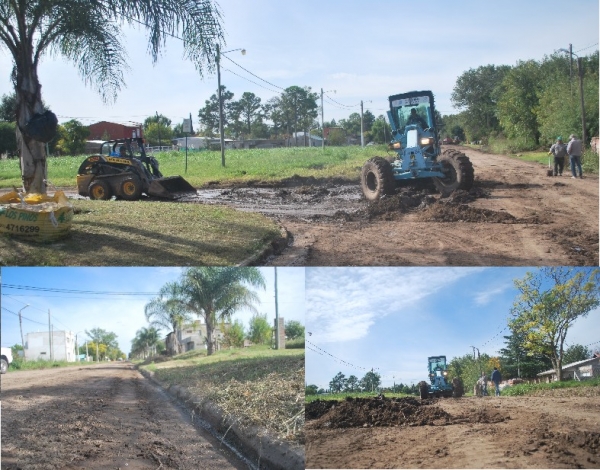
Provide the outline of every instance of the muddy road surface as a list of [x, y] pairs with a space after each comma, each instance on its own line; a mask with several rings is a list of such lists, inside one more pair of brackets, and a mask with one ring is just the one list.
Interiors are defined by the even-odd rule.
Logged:
[[248, 469], [247, 465], [238, 459], [211, 435], [193, 424], [190, 415], [171, 400], [164, 392], [152, 385], [127, 363], [108, 363], [102, 365], [45, 370], [14, 372], [2, 376], [1, 404], [2, 410], [2, 436], [1, 469], [158, 469]]
[[544, 166], [499, 155], [486, 154], [458, 146], [471, 159], [475, 172], [474, 190], [444, 199], [428, 188], [399, 188], [398, 194], [371, 206], [363, 199], [359, 185], [345, 184], [334, 181], [324, 183], [309, 179], [293, 178], [282, 188], [245, 187], [199, 190], [197, 198], [187, 201], [228, 205], [241, 210], [260, 212], [278, 221], [291, 234], [292, 242], [281, 254], [265, 261], [269, 265], [330, 266], [373, 265], [473, 265], [496, 266], [598, 265], [599, 187], [597, 176], [584, 175], [585, 179], [571, 179], [568, 170], [560, 177], [548, 177]]
[[392, 468], [600, 468], [600, 394], [591, 388], [577, 396], [566, 396], [561, 393], [543, 397], [497, 397], [420, 400], [416, 399], [382, 400], [343, 402], [334, 407], [321, 403], [307, 405], [306, 467], [310, 469], [325, 468], [371, 468], [375, 469]]

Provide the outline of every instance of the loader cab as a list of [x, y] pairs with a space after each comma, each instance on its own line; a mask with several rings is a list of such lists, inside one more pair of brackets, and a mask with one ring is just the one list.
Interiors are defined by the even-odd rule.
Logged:
[[416, 91], [407, 93], [389, 96], [390, 109], [388, 116], [393, 134], [392, 147], [397, 150], [409, 151], [413, 149], [419, 149], [423, 156], [434, 160], [439, 153], [438, 140], [435, 119], [434, 97], [431, 91]]

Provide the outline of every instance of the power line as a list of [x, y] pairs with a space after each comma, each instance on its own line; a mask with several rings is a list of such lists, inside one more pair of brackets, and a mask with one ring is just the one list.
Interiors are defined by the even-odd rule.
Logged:
[[593, 44], [577, 51], [574, 52], [577, 53], [591, 48], [592, 47], [596, 46], [600, 43], [597, 43]]
[[332, 104], [336, 104], [344, 108], [352, 108], [360, 106], [360, 103], [353, 105], [347, 105], [340, 103], [329, 96], [330, 95], [324, 94], [324, 97], [328, 99], [331, 103]]
[[237, 63], [233, 60], [225, 55], [221, 56], [225, 58], [240, 68], [256, 78], [266, 83], [275, 88], [285, 91], [285, 89], [274, 84], [256, 75]]
[[237, 76], [242, 79], [254, 84], [262, 88], [274, 93], [280, 93], [280, 92], [273, 90], [270, 89], [254, 81], [240, 75], [236, 73], [231, 70], [226, 68], [222, 68], [222, 70], [227, 71]]
[[[21, 318], [25, 320], [27, 320], [31, 322], [45, 326], [47, 325], [46, 323], [42, 323], [34, 320], [32, 320], [22, 315], [21, 314]], [[14, 315], [18, 317], [20, 315], [4, 307], [1, 307], [2, 309], [3, 310]]]
[[319, 347], [310, 341], [306, 340], [306, 342], [318, 350], [319, 351], [315, 351], [311, 348], [315, 352], [322, 355], [327, 355], [339, 362], [351, 367], [362, 370], [369, 371], [379, 370], [379, 368], [367, 368], [360, 366], [355, 365], [335, 356]]
[[42, 292], [64, 293], [69, 294], [101, 295], [130, 296], [156, 296], [160, 294], [157, 292], [125, 292], [81, 290], [69, 289], [64, 289], [44, 287], [26, 286], [7, 284], [2, 284], [1, 287], [3, 288], [21, 290], [28, 290]]

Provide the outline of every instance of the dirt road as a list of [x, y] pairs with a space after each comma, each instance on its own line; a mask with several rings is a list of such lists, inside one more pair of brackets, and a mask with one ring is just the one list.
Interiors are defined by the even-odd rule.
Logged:
[[1, 406], [2, 410], [2, 436], [1, 469], [158, 469], [247, 469], [248, 467], [227, 450], [211, 435], [192, 424], [189, 414], [170, 400], [166, 394], [153, 386], [127, 363], [108, 363], [103, 365], [10, 373], [2, 376]]
[[225, 204], [244, 210], [261, 212], [277, 220], [291, 233], [294, 242], [282, 254], [267, 261], [270, 265], [328, 266], [371, 265], [472, 265], [499, 266], [598, 265], [599, 190], [598, 177], [586, 175], [585, 179], [571, 179], [569, 171], [557, 178], [546, 176], [546, 168], [541, 165], [459, 147], [471, 158], [475, 172], [475, 187], [469, 194], [459, 194], [446, 200], [427, 190], [400, 189], [398, 195], [375, 206], [369, 206], [362, 197], [359, 186], [336, 183], [316, 184], [299, 178], [283, 188], [244, 188], [199, 190], [199, 202]]
[[[310, 417], [307, 407], [306, 468], [560, 468], [598, 468], [600, 464], [600, 392], [588, 389], [585, 393], [590, 396], [566, 396], [561, 393], [546, 397], [495, 397], [427, 400], [424, 406], [401, 404], [395, 413], [378, 412], [374, 427], [373, 420], [361, 426], [359, 421], [351, 419], [347, 407], [339, 405], [337, 410], [331, 410], [317, 418], [318, 413]], [[397, 426], [383, 426], [386, 417], [396, 417]], [[376, 414], [372, 405], [370, 414]]]

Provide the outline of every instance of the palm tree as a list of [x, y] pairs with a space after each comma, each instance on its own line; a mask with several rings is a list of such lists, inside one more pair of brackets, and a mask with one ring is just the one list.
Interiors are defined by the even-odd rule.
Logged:
[[167, 352], [171, 355], [177, 354], [182, 352], [182, 347], [177, 336], [183, 324], [191, 320], [191, 316], [183, 303], [177, 300], [178, 285], [175, 283], [168, 283], [160, 289], [158, 297], [150, 301], [145, 307], [145, 315], [151, 326], [160, 329], [166, 329], [172, 332], [173, 344], [167, 344]]
[[177, 290], [178, 301], [183, 302], [187, 310], [196, 314], [205, 320], [207, 332], [207, 355], [211, 355], [214, 351], [213, 332], [219, 321], [230, 320], [233, 313], [242, 308], [246, 308], [256, 313], [254, 305], [258, 300], [257, 294], [249, 289], [245, 284], [255, 287], [265, 288], [265, 280], [258, 268], [252, 267], [200, 267], [186, 269], [183, 274]]
[[124, 82], [124, 72], [127, 68], [126, 56], [121, 29], [121, 24], [142, 25], [148, 30], [149, 46], [153, 62], [156, 62], [165, 45], [166, 37], [174, 35], [181, 37], [186, 57], [194, 63], [201, 76], [205, 70], [214, 71], [217, 48], [223, 42], [223, 32], [220, 25], [221, 15], [213, 0], [0, 0], [0, 49], [7, 49], [13, 60], [12, 78], [17, 98], [17, 140], [20, 151], [22, 178], [26, 191], [45, 193], [47, 169], [44, 141], [51, 139], [56, 129], [57, 120], [53, 113], [45, 113], [47, 136], [40, 136], [27, 126], [33, 117], [40, 117], [44, 112], [37, 66], [46, 54], [60, 55], [74, 63], [86, 84], [94, 86], [106, 103], [114, 102]]
[[153, 327], [147, 328], [144, 327], [136, 332], [136, 336], [132, 342], [132, 352], [143, 353], [143, 357], [145, 358], [150, 355], [156, 346], [159, 340], [159, 335], [157, 329]]

